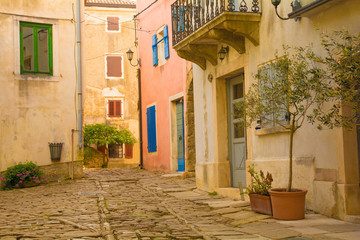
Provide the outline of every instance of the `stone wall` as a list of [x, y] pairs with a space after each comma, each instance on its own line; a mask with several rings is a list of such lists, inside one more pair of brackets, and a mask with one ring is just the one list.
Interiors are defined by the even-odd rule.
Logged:
[[194, 109], [193, 86], [193, 78], [192, 69], [191, 69], [188, 74], [187, 82], [186, 97], [186, 106], [185, 117], [186, 139], [186, 168], [185, 168], [187, 172], [194, 172], [195, 170], [196, 159], [195, 142], [195, 136], [194, 113]]

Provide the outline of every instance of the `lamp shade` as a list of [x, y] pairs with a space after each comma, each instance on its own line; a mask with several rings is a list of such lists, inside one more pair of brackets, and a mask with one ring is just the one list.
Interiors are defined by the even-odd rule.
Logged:
[[281, 3], [281, 0], [271, 0], [272, 4], [276, 7]]
[[133, 51], [132, 52], [130, 48], [126, 53], [127, 55], [128, 60], [131, 62], [132, 61], [134, 52]]

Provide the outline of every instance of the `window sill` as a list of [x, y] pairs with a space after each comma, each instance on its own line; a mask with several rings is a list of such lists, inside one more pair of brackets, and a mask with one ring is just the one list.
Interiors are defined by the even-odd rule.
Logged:
[[268, 135], [272, 134], [283, 133], [291, 132], [290, 131], [289, 129], [286, 129], [280, 126], [276, 126], [278, 127], [264, 128], [263, 128], [255, 130], [255, 135], [258, 136]]
[[21, 75], [17, 74], [16, 76], [15, 74], [15, 80], [19, 80], [34, 81], [43, 81], [54, 82], [58, 82], [60, 80], [60, 76], [56, 76], [38, 75]]

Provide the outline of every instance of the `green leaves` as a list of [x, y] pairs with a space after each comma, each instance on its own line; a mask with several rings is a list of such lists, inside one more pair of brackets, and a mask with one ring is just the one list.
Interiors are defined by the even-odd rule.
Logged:
[[246, 188], [246, 192], [247, 194], [252, 193], [263, 195], [269, 195], [268, 190], [271, 189], [271, 184], [272, 186], [273, 179], [271, 174], [267, 172], [265, 177], [264, 173], [261, 169], [258, 173], [255, 169], [255, 164], [253, 164], [248, 166], [248, 172], [250, 173], [251, 177], [251, 181], [250, 185]]
[[84, 141], [85, 145], [93, 144], [97, 144], [99, 146], [105, 146], [109, 144], [128, 144], [133, 145], [136, 141], [136, 139], [132, 136], [131, 132], [126, 129], [118, 130], [117, 128], [112, 126], [108, 126], [104, 124], [92, 124], [88, 125], [85, 125], [84, 130]]

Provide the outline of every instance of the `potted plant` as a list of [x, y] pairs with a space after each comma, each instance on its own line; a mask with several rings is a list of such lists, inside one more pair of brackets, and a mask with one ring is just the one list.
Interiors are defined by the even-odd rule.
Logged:
[[268, 190], [271, 189], [271, 185], [273, 181], [272, 175], [267, 172], [265, 177], [264, 173], [261, 169], [259, 173], [255, 169], [255, 164], [253, 164], [247, 167], [251, 177], [251, 182], [249, 186], [247, 186], [245, 193], [247, 193], [249, 197], [250, 201], [251, 209], [256, 212], [272, 216], [272, 211], [271, 202]]
[[[307, 190], [292, 187], [293, 173], [293, 159], [294, 135], [303, 125], [305, 121], [313, 124], [317, 121], [319, 130], [324, 126], [331, 128], [340, 126], [345, 127], [353, 126], [356, 118], [356, 112], [359, 112], [359, 103], [360, 96], [358, 85], [360, 80], [358, 71], [360, 63], [360, 36], [352, 36], [346, 32], [336, 32], [340, 38], [340, 42], [336, 39], [324, 35], [322, 44], [327, 55], [326, 57], [319, 57], [313, 52], [311, 47], [299, 47], [292, 49], [285, 47], [283, 56], [275, 56], [275, 61], [259, 69], [255, 77], [258, 81], [251, 86], [244, 99], [236, 105], [238, 111], [242, 112], [245, 117], [245, 122], [249, 128], [252, 122], [257, 121], [261, 124], [256, 129], [263, 127], [270, 122], [274, 128], [283, 128], [289, 135], [289, 171], [287, 188], [278, 188], [269, 190], [271, 199], [274, 218], [288, 220], [305, 218], [305, 197]], [[344, 105], [354, 111], [347, 111], [347, 115], [342, 115], [341, 109]], [[288, 53], [291, 49], [293, 54]]]

